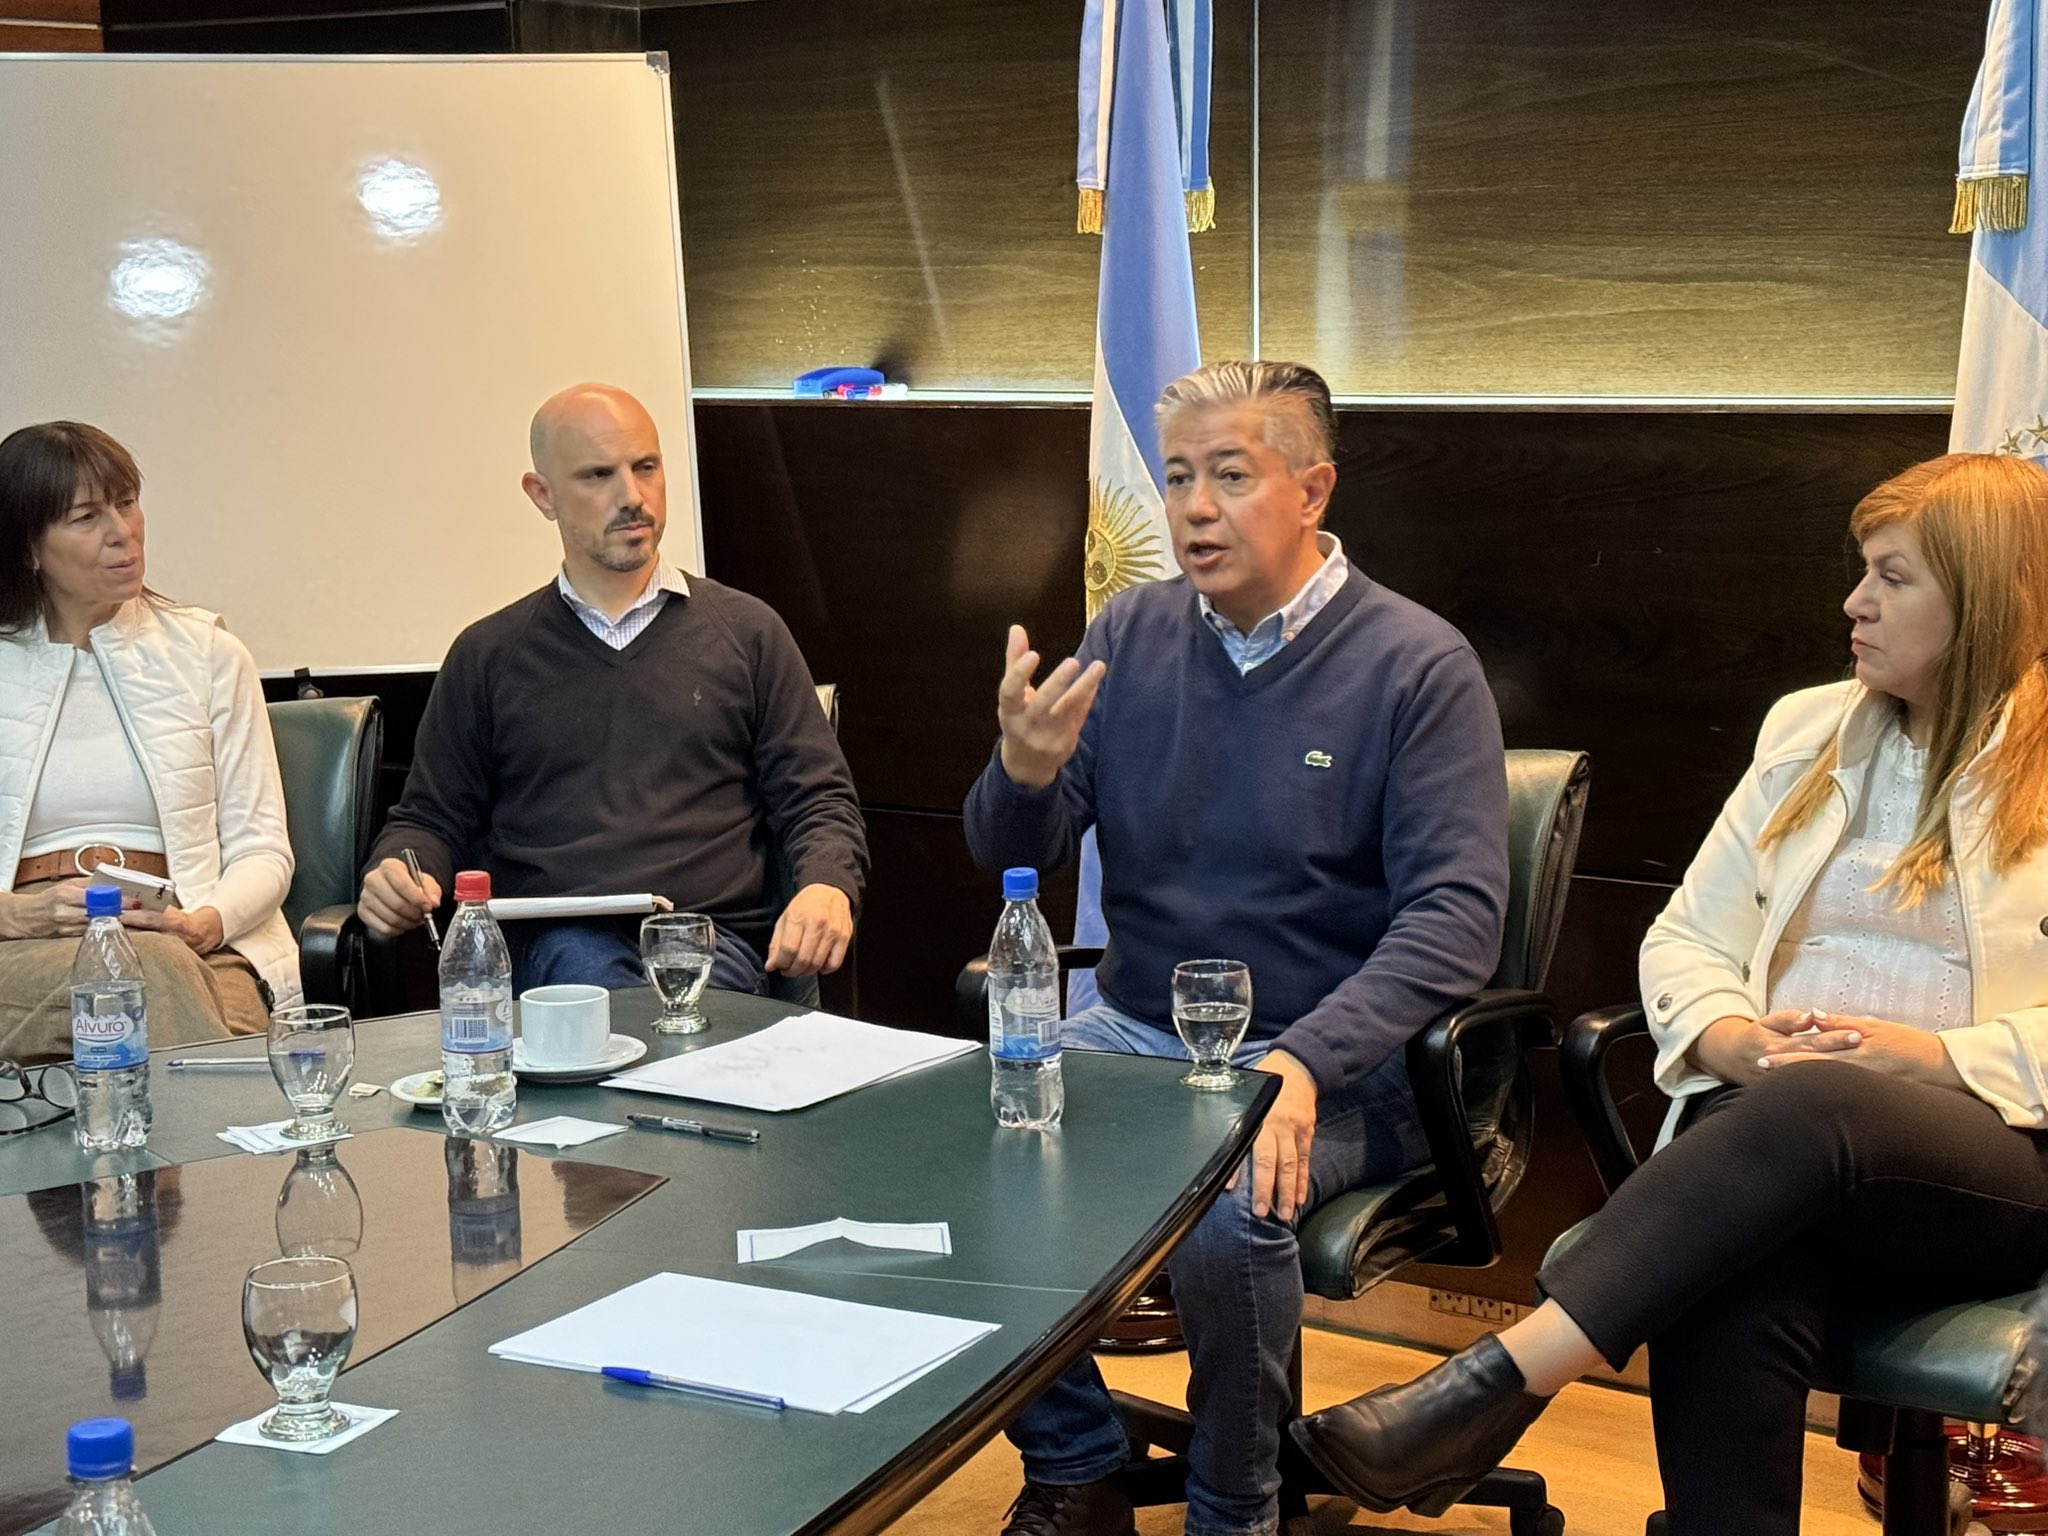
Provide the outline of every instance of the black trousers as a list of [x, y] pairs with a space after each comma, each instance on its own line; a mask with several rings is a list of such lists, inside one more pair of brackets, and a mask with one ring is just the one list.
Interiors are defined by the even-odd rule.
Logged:
[[1806, 1399], [1829, 1324], [1851, 1300], [1949, 1303], [2030, 1289], [2048, 1268], [2048, 1136], [2007, 1127], [1993, 1109], [1973, 1096], [1831, 1061], [1779, 1067], [1755, 1086], [1719, 1091], [1693, 1115], [1686, 1131], [1621, 1185], [1577, 1244], [1543, 1269], [1538, 1282], [1617, 1369], [1638, 1345], [1649, 1344], [1655, 1435], [1671, 1536], [1797, 1536]]

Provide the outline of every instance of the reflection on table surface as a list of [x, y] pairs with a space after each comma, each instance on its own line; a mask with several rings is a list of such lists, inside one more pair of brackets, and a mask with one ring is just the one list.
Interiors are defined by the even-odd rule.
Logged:
[[6, 1318], [0, 1361], [0, 1534], [31, 1529], [63, 1508], [63, 1432], [75, 1420], [111, 1412], [135, 1423], [139, 1472], [162, 1465], [275, 1400], [243, 1344], [239, 1313], [243, 1275], [255, 1263], [287, 1253], [327, 1253], [346, 1258], [357, 1272], [362, 1320], [351, 1364], [359, 1364], [542, 1259], [663, 1182], [660, 1176], [594, 1164], [532, 1157], [497, 1143], [387, 1129], [284, 1156], [235, 1156], [177, 1167], [129, 1172], [0, 1199], [0, 1303]]

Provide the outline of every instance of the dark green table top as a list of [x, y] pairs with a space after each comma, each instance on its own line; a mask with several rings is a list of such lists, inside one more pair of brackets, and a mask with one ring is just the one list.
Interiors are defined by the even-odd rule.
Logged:
[[[1179, 1087], [1180, 1063], [1069, 1051], [1065, 1123], [1046, 1135], [1000, 1130], [989, 1111], [986, 1056], [976, 1052], [797, 1113], [703, 1112], [763, 1131], [755, 1147], [632, 1129], [560, 1156], [663, 1175], [665, 1183], [563, 1249], [341, 1377], [338, 1399], [402, 1410], [395, 1420], [331, 1454], [317, 1457], [211, 1443], [143, 1479], [142, 1498], [160, 1532], [340, 1532], [404, 1528], [462, 1533], [586, 1528], [727, 1536], [879, 1530], [978, 1448], [1103, 1328], [1223, 1185], [1278, 1084], [1254, 1072], [1227, 1093], [1197, 1094]], [[768, 1413], [608, 1385], [587, 1375], [497, 1360], [486, 1346], [663, 1269], [1000, 1323], [999, 1331], [863, 1414]], [[175, 1074], [153, 1059], [154, 1134], [142, 1157], [86, 1159], [56, 1130], [0, 1147], [0, 1194], [78, 1181], [115, 1168], [244, 1156], [214, 1135], [226, 1125], [281, 1119], [284, 1103], [266, 1071]], [[879, 1252], [836, 1241], [768, 1265], [734, 1262], [738, 1228], [793, 1226], [833, 1217], [950, 1222], [954, 1252], [945, 1256]], [[741, 1036], [794, 1010], [762, 999], [707, 994], [708, 1035], [652, 1036], [653, 995], [630, 991], [613, 996], [613, 1030], [651, 1040], [650, 1059]], [[356, 1081], [380, 1083], [439, 1064], [436, 1018], [414, 1015], [359, 1024]], [[690, 1114], [688, 1102], [597, 1087], [520, 1084], [519, 1122], [563, 1113], [616, 1122], [631, 1108]], [[380, 1096], [343, 1102], [342, 1118], [359, 1131], [398, 1125], [441, 1136], [439, 1116]], [[261, 1042], [233, 1041], [174, 1054], [250, 1054]]]

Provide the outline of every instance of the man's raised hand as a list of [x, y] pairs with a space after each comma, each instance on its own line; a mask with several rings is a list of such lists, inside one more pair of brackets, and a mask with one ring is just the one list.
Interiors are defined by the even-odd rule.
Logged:
[[1041, 658], [1031, 649], [1024, 627], [1012, 624], [1008, 633], [1005, 668], [998, 694], [998, 718], [1002, 733], [1001, 760], [1006, 775], [1022, 788], [1037, 789], [1050, 785], [1077, 747], [1084, 720], [1106, 675], [1106, 665], [1098, 659], [1084, 669], [1074, 657], [1061, 662], [1040, 684], [1031, 682]]

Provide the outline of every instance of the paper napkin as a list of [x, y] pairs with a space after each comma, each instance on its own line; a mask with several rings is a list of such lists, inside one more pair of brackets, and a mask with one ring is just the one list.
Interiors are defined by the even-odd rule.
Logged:
[[495, 1139], [502, 1141], [552, 1147], [560, 1149], [576, 1146], [624, 1131], [626, 1127], [622, 1124], [593, 1121], [567, 1115], [559, 1115], [519, 1125], [497, 1133]]
[[256, 1427], [273, 1409], [267, 1408], [261, 1413], [224, 1429], [215, 1438], [218, 1442], [254, 1446], [275, 1450], [324, 1455], [361, 1436], [395, 1416], [399, 1410], [334, 1403], [334, 1407], [347, 1415], [351, 1421], [348, 1427], [325, 1439], [309, 1442], [288, 1442], [269, 1439], [262, 1436]]
[[217, 1134], [218, 1138], [251, 1153], [264, 1154], [293, 1150], [351, 1137], [354, 1132], [340, 1128], [335, 1135], [316, 1141], [288, 1139], [279, 1134], [289, 1121], [281, 1120], [258, 1126], [231, 1126]]

